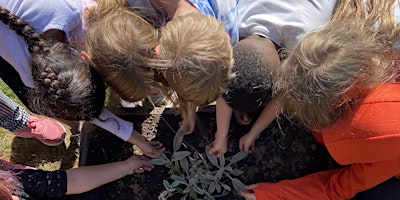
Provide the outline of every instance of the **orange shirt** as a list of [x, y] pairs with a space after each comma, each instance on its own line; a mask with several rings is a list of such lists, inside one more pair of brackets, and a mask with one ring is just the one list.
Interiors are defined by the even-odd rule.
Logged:
[[258, 187], [254, 190], [257, 200], [264, 199], [286, 199], [290, 200], [297, 199], [348, 199], [352, 197], [357, 193], [373, 187], [395, 176], [400, 175], [400, 84], [385, 84], [379, 86], [375, 89], [366, 97], [358, 108], [353, 110], [342, 119], [327, 127], [322, 130], [322, 139], [332, 157], [339, 163], [347, 166], [343, 168], [314, 173], [303, 177], [291, 180], [284, 180], [277, 183], [260, 183]]

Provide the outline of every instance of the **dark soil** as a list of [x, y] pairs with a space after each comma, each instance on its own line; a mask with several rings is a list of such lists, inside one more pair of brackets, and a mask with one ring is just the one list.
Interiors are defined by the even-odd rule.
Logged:
[[[256, 151], [234, 166], [245, 171], [239, 178], [245, 185], [260, 182], [275, 182], [285, 179], [291, 179], [315, 172], [338, 167], [337, 163], [330, 157], [324, 146], [316, 142], [311, 133], [296, 126], [296, 123], [281, 117], [264, 131], [256, 142]], [[127, 159], [135, 149], [130, 144], [125, 142], [108, 132], [89, 124], [85, 124], [82, 131], [80, 165], [93, 165]], [[135, 129], [141, 131], [145, 136], [162, 142], [168, 151], [172, 151], [172, 141], [181, 120], [179, 116], [175, 116], [173, 111], [167, 109], [162, 112], [140, 109], [116, 109], [111, 110], [126, 120], [132, 121], [135, 125]], [[155, 200], [164, 189], [162, 181], [169, 177], [168, 168], [158, 165], [153, 171], [129, 176], [105, 185], [108, 195], [106, 199], [115, 200], [125, 200], [134, 199]], [[196, 131], [192, 134], [185, 136], [184, 140], [200, 152], [204, 152], [205, 148], [213, 139], [216, 130], [215, 115], [215, 106], [210, 106], [198, 111], [198, 121]], [[238, 125], [233, 118], [230, 128], [229, 147], [226, 157], [231, 156], [239, 151], [238, 144], [240, 137], [249, 131], [251, 127]], [[233, 192], [219, 199], [244, 199]], [[256, 119], [259, 113], [253, 113], [251, 118]]]

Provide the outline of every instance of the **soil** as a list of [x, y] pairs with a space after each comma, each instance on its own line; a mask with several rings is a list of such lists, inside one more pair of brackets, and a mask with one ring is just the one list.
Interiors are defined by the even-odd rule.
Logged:
[[[256, 142], [255, 152], [249, 155], [235, 166], [245, 171], [239, 178], [245, 185], [259, 182], [275, 182], [285, 179], [291, 179], [315, 172], [340, 167], [330, 156], [325, 147], [315, 141], [311, 133], [299, 127], [296, 122], [281, 117], [264, 131]], [[80, 151], [80, 165], [94, 165], [127, 159], [137, 149], [108, 132], [90, 124], [85, 124], [82, 129]], [[141, 131], [147, 138], [160, 141], [164, 144], [168, 151], [172, 151], [172, 141], [179, 127], [180, 117], [175, 115], [173, 110], [166, 109], [150, 110], [136, 108], [132, 109], [110, 108], [115, 113], [125, 119], [134, 123], [135, 129]], [[168, 168], [158, 165], [153, 171], [127, 176], [104, 186], [107, 191], [106, 199], [115, 200], [125, 200], [136, 199], [155, 200], [164, 189], [162, 181], [169, 178]], [[209, 106], [198, 111], [198, 120], [195, 132], [184, 137], [184, 141], [194, 147], [198, 152], [204, 152], [205, 148], [213, 139], [216, 130], [215, 115], [215, 106]], [[224, 155], [228, 157], [239, 152], [238, 145], [239, 138], [249, 131], [252, 125], [244, 126], [239, 125], [232, 119], [230, 131], [228, 152]], [[219, 199], [244, 199], [233, 192]], [[256, 119], [259, 113], [251, 113], [252, 119]]]

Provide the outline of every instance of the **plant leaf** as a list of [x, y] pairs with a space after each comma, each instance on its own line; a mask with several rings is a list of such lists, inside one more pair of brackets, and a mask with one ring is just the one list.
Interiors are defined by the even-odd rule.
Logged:
[[222, 186], [225, 190], [230, 191], [231, 191], [231, 187], [226, 184], [222, 183], [221, 184]]
[[184, 159], [179, 160], [179, 162], [183, 170], [188, 173], [189, 169], [189, 162], [187, 158], [182, 158]]
[[181, 148], [183, 140], [184, 135], [183, 134], [181, 130], [178, 130], [178, 131], [175, 136], [173, 140], [173, 151], [176, 152]]
[[197, 199], [196, 200], [198, 199], [196, 191], [194, 189], [190, 188], [189, 192], [189, 196], [193, 199]]
[[208, 193], [212, 194], [215, 190], [216, 188], [216, 183], [215, 182], [211, 182], [208, 188]]
[[171, 161], [160, 158], [153, 158], [155, 159], [151, 159], [150, 162], [151, 164], [156, 165], [164, 165], [170, 162]]
[[236, 163], [245, 158], [248, 154], [244, 151], [241, 151], [237, 153], [233, 156], [231, 158], [229, 165]]
[[229, 173], [234, 176], [239, 176], [243, 174], [243, 171], [239, 169], [233, 169], [233, 171]]
[[239, 192], [245, 188], [245, 186], [239, 179], [235, 178], [232, 179], [232, 184], [234, 188], [237, 192], [239, 194], [241, 193]]
[[226, 166], [225, 165], [225, 157], [223, 154], [219, 157], [220, 165], [222, 167]]
[[206, 146], [206, 148], [205, 152], [208, 159], [214, 166], [219, 167], [218, 164], [217, 158], [214, 154], [210, 154], [209, 151], [209, 146]]
[[176, 152], [172, 155], [171, 160], [172, 161], [177, 161], [182, 159], [190, 155], [192, 153], [188, 151], [177, 151], [179, 152]]
[[175, 175], [171, 175], [171, 178], [176, 181], [177, 181], [182, 184], [187, 185], [188, 185], [188, 183], [185, 178], [184, 178], [180, 176]]

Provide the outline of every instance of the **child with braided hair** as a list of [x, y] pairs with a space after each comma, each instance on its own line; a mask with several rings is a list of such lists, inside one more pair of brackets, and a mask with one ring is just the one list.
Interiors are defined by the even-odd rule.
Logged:
[[[85, 4], [77, 2], [61, 1], [56, 3], [57, 9], [44, 9], [40, 6], [44, 1], [31, 2], [27, 0], [19, 2], [1, 0], [0, 5], [5, 7], [20, 15], [23, 19], [20, 19], [3, 8], [1, 13], [1, 20], [10, 27], [0, 24], [1, 31], [5, 33], [0, 39], [3, 47], [0, 51], [0, 55], [5, 66], [1, 73], [3, 79], [32, 111], [49, 116], [69, 120], [87, 120], [113, 133], [124, 140], [137, 145], [145, 154], [151, 157], [156, 157], [163, 149], [162, 144], [156, 141], [148, 141], [133, 128], [133, 124], [119, 118], [104, 108], [105, 88], [103, 81], [94, 68], [92, 63], [86, 53], [79, 53], [67, 43], [67, 39], [80, 38], [82, 41], [85, 30], [81, 20]], [[30, 23], [34, 24], [37, 29], [44, 33], [40, 35], [23, 20], [25, 18]], [[33, 18], [28, 16], [41, 12]], [[32, 66], [32, 75], [29, 71]], [[21, 77], [21, 81], [15, 77]], [[50, 19], [48, 15], [54, 16]], [[21, 39], [17, 34], [22, 35]], [[15, 30], [16, 34], [10, 28]]]
[[399, 2], [395, 0], [374, 1], [342, 0], [331, 21], [324, 27], [307, 34], [288, 55], [278, 70], [275, 86], [282, 96], [281, 104], [285, 113], [296, 118], [312, 131], [316, 139], [324, 144], [332, 157], [344, 167], [314, 173], [291, 180], [285, 180], [275, 183], [260, 183], [245, 187], [255, 192], [243, 191], [242, 195], [247, 199], [352, 199], [400, 199], [400, 182], [398, 178], [400, 174], [400, 114], [399, 100], [400, 96], [399, 73], [399, 55], [398, 42], [400, 34], [399, 20], [400, 12]]

